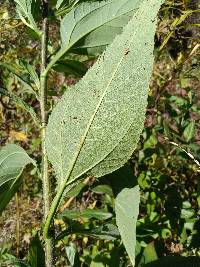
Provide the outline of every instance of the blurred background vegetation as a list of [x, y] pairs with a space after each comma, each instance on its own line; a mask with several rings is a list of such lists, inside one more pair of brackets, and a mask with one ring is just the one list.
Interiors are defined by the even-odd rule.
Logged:
[[[166, 255], [200, 256], [200, 184], [199, 179], [200, 167], [198, 163], [200, 159], [200, 54], [200, 0], [167, 0], [160, 11], [157, 32], [155, 38], [155, 62], [153, 76], [151, 81], [145, 127], [136, 151], [126, 168], [126, 175], [133, 174], [141, 189], [141, 197], [140, 212], [137, 229], [137, 267]], [[129, 266], [128, 258], [116, 228], [113, 201], [114, 194], [110, 186], [115, 178], [114, 174], [99, 180], [88, 179], [72, 192], [70, 198], [65, 200], [56, 221], [57, 230], [65, 230], [64, 234], [57, 237], [56, 246], [59, 260], [56, 266], [89, 266], [93, 267], [110, 266]], [[26, 170], [21, 188], [0, 218], [0, 265], [5, 267], [8, 259], [16, 257], [20, 259], [31, 258], [36, 251], [37, 236], [42, 222], [42, 183], [35, 169], [31, 169], [31, 173]], [[33, 65], [39, 73], [40, 42], [32, 32], [26, 29], [16, 16], [13, 1], [2, 0], [0, 4], [0, 62], [8, 64], [12, 62], [15, 71], [21, 73], [25, 82], [28, 77], [24, 67], [25, 61]], [[18, 143], [28, 151], [39, 164], [41, 163], [40, 144], [39, 133], [29, 115], [8, 97], [0, 95], [0, 146], [9, 143]], [[74, 84], [95, 61], [96, 56], [80, 55], [71, 53], [71, 58], [76, 59], [82, 62], [81, 66], [62, 69], [60, 73], [51, 72], [49, 82], [49, 110], [56, 103], [68, 86]], [[0, 84], [24, 99], [39, 113], [38, 101], [26, 91], [26, 85], [17, 79], [13, 73], [0, 66]], [[52, 12], [52, 19], [50, 23], [50, 37], [49, 50], [54, 51], [58, 46], [58, 38], [59, 34], [58, 25], [59, 21]], [[65, 4], [60, 11], [67, 12]], [[51, 1], [53, 11], [56, 1]], [[39, 256], [43, 257], [37, 246]], [[69, 212], [66, 207], [71, 207]], [[67, 232], [71, 234], [66, 237]]]

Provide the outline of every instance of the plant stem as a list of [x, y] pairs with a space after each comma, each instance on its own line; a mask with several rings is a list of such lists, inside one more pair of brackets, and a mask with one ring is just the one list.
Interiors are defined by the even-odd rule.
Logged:
[[70, 191], [77, 183], [77, 181], [72, 181], [67, 184], [68, 185], [63, 185], [57, 193], [54, 199], [53, 200], [52, 204], [50, 208], [49, 213], [46, 219], [44, 227], [44, 235], [45, 239], [49, 239], [52, 237], [49, 234], [49, 230], [54, 216], [56, 212], [60, 202], [62, 198], [63, 192], [65, 191], [66, 193]]
[[[42, 128], [41, 132], [42, 150], [42, 171], [41, 169], [43, 184], [43, 190], [44, 212], [44, 221], [47, 218], [49, 211], [51, 203], [51, 197], [52, 197], [50, 181], [48, 173], [48, 161], [46, 147], [45, 143], [46, 137], [47, 115], [47, 74], [45, 74], [45, 71], [47, 63], [47, 57], [48, 35], [48, 0], [43, 0], [43, 21], [42, 26], [41, 49], [41, 62], [40, 85], [40, 100], [41, 118]], [[45, 257], [46, 267], [53, 267], [53, 238], [45, 239]]]
[[19, 253], [20, 241], [20, 215], [19, 200], [19, 195], [17, 191], [15, 195], [16, 205], [16, 253], [17, 257], [19, 257]]

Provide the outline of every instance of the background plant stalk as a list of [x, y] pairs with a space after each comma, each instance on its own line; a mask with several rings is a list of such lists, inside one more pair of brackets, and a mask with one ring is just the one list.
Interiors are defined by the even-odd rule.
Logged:
[[[46, 138], [47, 114], [47, 75], [45, 71], [47, 63], [47, 56], [48, 34], [48, 0], [43, 0], [43, 22], [42, 26], [41, 49], [41, 63], [40, 86], [40, 102], [41, 116], [42, 128], [41, 132], [42, 146], [42, 171], [41, 169], [43, 184], [43, 190], [44, 212], [44, 221], [47, 218], [49, 211], [51, 203], [51, 199], [52, 195], [50, 181], [48, 173], [48, 161], [45, 142]], [[45, 240], [45, 258], [46, 266], [49, 267], [53, 266], [53, 238], [49, 238], [51, 239]]]

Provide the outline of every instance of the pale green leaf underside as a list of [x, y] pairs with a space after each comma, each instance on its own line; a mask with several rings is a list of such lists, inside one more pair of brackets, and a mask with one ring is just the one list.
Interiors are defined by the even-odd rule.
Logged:
[[141, 3], [141, 0], [109, 0], [107, 1], [85, 2], [72, 9], [63, 19], [61, 22], [61, 36], [62, 44], [61, 49], [65, 49], [72, 46], [83, 37], [92, 31], [129, 13], [129, 12], [137, 9]]
[[135, 266], [135, 257], [136, 235], [136, 224], [139, 212], [140, 194], [139, 190], [139, 186], [135, 186], [135, 187], [130, 189], [128, 188], [123, 189], [117, 196], [115, 200], [115, 204], [116, 222], [117, 225], [123, 242], [130, 259], [133, 266]]
[[46, 140], [48, 156], [55, 170], [58, 181], [58, 186], [63, 187], [70, 180], [74, 180], [85, 174], [99, 177], [109, 173], [123, 166], [131, 156], [136, 146], [143, 128], [148, 92], [148, 86], [151, 75], [153, 62], [154, 34], [155, 34], [156, 22], [155, 18], [160, 7], [161, 1], [149, 0], [145, 0], [135, 14], [133, 18], [124, 29], [123, 33], [118, 36], [98, 61], [87, 73], [82, 80], [64, 94], [61, 100], [54, 109], [49, 119], [47, 130], [47, 140]]
[[7, 182], [17, 179], [21, 174], [26, 165], [31, 164], [29, 163], [35, 164], [34, 162], [28, 155], [23, 148], [13, 144], [9, 144], [1, 148], [0, 153], [0, 186], [1, 186]]

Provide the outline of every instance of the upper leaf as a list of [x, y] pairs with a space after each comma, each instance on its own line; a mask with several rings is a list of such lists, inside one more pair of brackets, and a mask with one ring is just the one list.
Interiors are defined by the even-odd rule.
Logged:
[[65, 187], [69, 180], [75, 180], [85, 174], [91, 175], [99, 177], [111, 172], [123, 166], [130, 157], [136, 147], [140, 135], [143, 128], [148, 92], [148, 86], [152, 71], [153, 59], [154, 37], [156, 25], [155, 19], [161, 3], [161, 1], [145, 0], [137, 11], [132, 19], [124, 29], [123, 33], [116, 38], [112, 44], [103, 55], [87, 73], [82, 80], [66, 92], [51, 114], [47, 128], [47, 140], [46, 140], [48, 156], [56, 172], [59, 186]]
[[142, 0], [111, 0], [105, 1], [85, 2], [77, 6], [73, 9], [65, 16], [61, 22], [61, 26], [60, 30], [61, 32], [62, 48], [72, 47], [72, 45], [92, 31], [107, 23], [128, 13], [134, 9], [138, 8]]
[[[92, 54], [97, 55], [102, 53], [105, 49], [107, 45], [111, 44], [116, 35], [121, 33], [124, 27], [132, 17], [133, 15], [136, 11], [136, 9], [133, 9], [127, 13], [120, 16], [97, 28], [88, 34], [88, 35], [75, 45], [75, 49], [78, 48], [87, 49], [88, 54]], [[139, 6], [139, 2], [135, 1], [135, 5]]]
[[13, 0], [15, 1], [17, 5], [16, 9], [19, 16], [23, 23], [33, 30], [39, 35], [40, 35], [40, 32], [38, 28], [37, 27], [36, 23], [34, 19], [32, 10], [32, 6], [37, 3], [37, 0]]
[[[79, 5], [75, 6], [70, 12], [65, 15], [61, 22], [60, 32], [61, 38], [61, 48], [52, 60], [46, 69], [50, 69], [70, 48], [76, 43], [93, 31], [96, 30], [105, 25], [110, 28], [112, 25], [106, 25], [110, 22], [113, 22], [118, 19], [117, 25], [118, 25], [116, 29], [112, 28], [113, 34], [111, 34], [112, 38], [109, 37], [109, 45], [116, 35], [116, 34], [120, 32], [118, 27], [122, 27], [126, 25], [128, 21], [132, 16], [133, 14], [138, 8], [141, 3], [141, 0], [109, 0], [105, 1], [84, 2]], [[90, 42], [90, 37], [88, 37], [87, 42], [87, 47], [91, 41]], [[99, 32], [97, 32], [98, 35], [98, 39], [100, 39]], [[119, 24], [120, 19], [123, 19], [123, 24], [122, 21]], [[125, 20], [124, 19], [125, 16], [127, 16]], [[104, 42], [102, 39], [100, 42]], [[131, 16], [129, 15], [132, 11]], [[105, 36], [102, 38], [105, 39]]]

